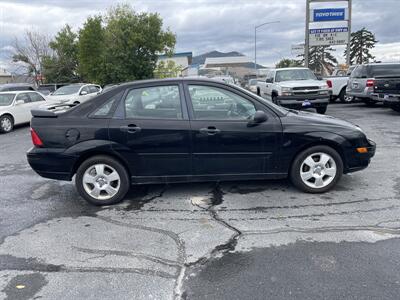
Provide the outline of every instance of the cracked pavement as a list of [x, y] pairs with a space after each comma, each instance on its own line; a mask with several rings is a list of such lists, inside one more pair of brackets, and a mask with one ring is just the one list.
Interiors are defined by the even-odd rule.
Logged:
[[44, 179], [35, 174], [28, 166], [25, 155], [31, 144], [28, 127], [21, 127], [9, 134], [0, 136], [0, 299], [244, 299], [283, 299], [292, 298], [315, 299], [364, 298], [397, 299], [400, 291], [400, 215], [400, 176], [397, 171], [400, 159], [400, 116], [389, 109], [379, 107], [367, 108], [362, 104], [355, 103], [350, 105], [336, 104], [329, 106], [328, 114], [347, 119], [361, 126], [370, 138], [377, 142], [377, 152], [369, 168], [364, 171], [344, 176], [333, 191], [320, 195], [305, 194], [297, 191], [287, 180], [159, 185], [133, 187], [124, 202], [115, 206], [98, 208], [89, 205], [79, 197], [72, 183]]

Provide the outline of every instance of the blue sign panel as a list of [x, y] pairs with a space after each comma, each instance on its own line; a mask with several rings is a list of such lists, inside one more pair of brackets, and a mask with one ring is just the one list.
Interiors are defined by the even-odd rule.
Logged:
[[327, 21], [341, 21], [345, 20], [346, 16], [345, 15], [345, 8], [329, 8], [327, 9], [314, 9], [313, 12], [313, 20], [314, 22]]

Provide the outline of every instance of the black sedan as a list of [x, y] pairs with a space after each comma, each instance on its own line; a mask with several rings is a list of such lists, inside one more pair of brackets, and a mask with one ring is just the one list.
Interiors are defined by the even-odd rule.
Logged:
[[77, 189], [86, 200], [97, 205], [108, 205], [122, 201], [131, 184], [258, 179], [273, 179], [290, 177], [294, 185], [305, 192], [318, 193], [328, 191], [337, 183], [343, 173], [353, 172], [366, 168], [375, 152], [375, 144], [369, 140], [359, 127], [348, 122], [331, 117], [281, 108], [241, 88], [220, 82], [201, 79], [168, 79], [131, 82], [116, 86], [89, 101], [60, 114], [48, 111], [32, 111], [31, 132], [34, 146], [27, 154], [29, 164], [40, 175], [47, 178], [71, 181], [74, 175]]

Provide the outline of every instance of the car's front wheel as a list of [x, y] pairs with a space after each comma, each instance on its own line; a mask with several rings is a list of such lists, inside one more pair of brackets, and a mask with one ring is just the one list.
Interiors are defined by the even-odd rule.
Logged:
[[290, 177], [294, 185], [301, 190], [310, 193], [322, 193], [328, 191], [336, 184], [343, 174], [343, 162], [340, 155], [332, 147], [320, 145], [322, 146], [315, 146], [305, 150], [296, 157], [292, 165], [290, 173]]
[[89, 202], [95, 205], [108, 205], [115, 204], [123, 200], [130, 187], [130, 182], [128, 174], [124, 166], [119, 162], [113, 158], [100, 155], [89, 158], [80, 165], [77, 171], [75, 180], [77, 189], [80, 195]]
[[316, 109], [317, 113], [321, 114], [325, 114], [327, 110], [327, 106], [322, 106], [324, 107], [317, 107]]
[[14, 126], [14, 122], [11, 116], [7, 115], [4, 115], [0, 117], [0, 132], [3, 133], [7, 133], [12, 131]]

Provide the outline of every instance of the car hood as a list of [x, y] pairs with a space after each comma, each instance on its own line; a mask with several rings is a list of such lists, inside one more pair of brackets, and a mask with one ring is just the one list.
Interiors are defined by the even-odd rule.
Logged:
[[340, 119], [335, 117], [308, 112], [302, 111], [289, 110], [288, 114], [281, 119], [283, 125], [292, 125], [306, 127], [313, 127], [314, 131], [328, 131], [335, 132], [335, 129], [342, 128], [342, 129], [355, 130], [361, 131], [360, 127], [348, 121]]
[[324, 81], [314, 80], [296, 80], [294, 81], [285, 81], [279, 82], [279, 85], [282, 87], [287, 87], [291, 88], [295, 87], [299, 87], [318, 86], [324, 86]]

